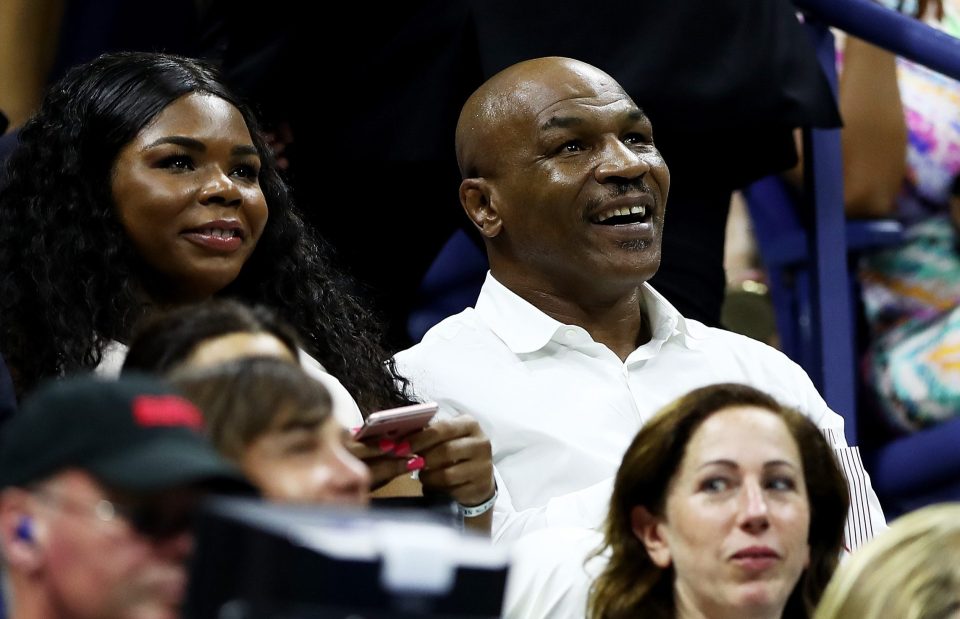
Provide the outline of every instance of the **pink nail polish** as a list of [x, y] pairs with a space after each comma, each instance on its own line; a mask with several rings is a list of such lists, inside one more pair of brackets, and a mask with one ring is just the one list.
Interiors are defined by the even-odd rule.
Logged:
[[411, 447], [409, 441], [404, 440], [399, 443], [395, 446], [394, 453], [398, 456], [408, 456], [411, 452]]
[[425, 465], [425, 459], [421, 456], [417, 456], [408, 460], [406, 464], [407, 471], [417, 471], [422, 469]]
[[350, 432], [352, 435], [356, 435], [359, 430], [360, 430], [362, 426], [357, 426], [350, 428]]
[[379, 447], [382, 452], [390, 452], [394, 450], [395, 444], [393, 440], [386, 438], [384, 438], [379, 441]]

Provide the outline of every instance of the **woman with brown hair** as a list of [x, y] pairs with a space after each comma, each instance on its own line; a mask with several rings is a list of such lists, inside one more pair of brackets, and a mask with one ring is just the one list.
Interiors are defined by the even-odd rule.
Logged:
[[591, 619], [722, 617], [807, 618], [813, 611], [839, 560], [848, 505], [848, 490], [826, 440], [807, 418], [752, 387], [734, 384], [720, 384], [697, 389], [665, 408], [640, 431], [625, 455], [615, 481], [611, 506], [599, 555], [609, 554], [608, 562], [590, 590], [589, 615]]

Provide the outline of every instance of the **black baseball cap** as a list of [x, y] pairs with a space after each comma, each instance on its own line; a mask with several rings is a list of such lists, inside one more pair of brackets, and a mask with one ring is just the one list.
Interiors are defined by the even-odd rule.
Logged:
[[152, 493], [180, 486], [199, 484], [217, 491], [249, 493], [253, 490], [236, 468], [221, 457], [203, 435], [203, 416], [194, 405], [161, 380], [143, 375], [132, 374], [113, 380], [84, 376], [59, 380], [45, 384], [25, 400], [19, 411], [0, 427], [0, 487], [24, 486], [41, 481], [63, 469], [78, 468], [86, 471], [110, 488], [137, 493]]

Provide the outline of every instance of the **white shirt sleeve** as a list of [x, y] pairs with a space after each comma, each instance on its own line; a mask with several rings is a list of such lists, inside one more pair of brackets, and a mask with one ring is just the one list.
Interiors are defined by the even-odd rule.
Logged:
[[102, 358], [100, 363], [94, 370], [94, 374], [101, 378], [106, 378], [115, 379], [119, 376], [128, 351], [128, 347], [117, 341], [110, 341], [104, 349]]
[[531, 532], [542, 529], [556, 527], [580, 527], [588, 529], [596, 529], [601, 526], [608, 513], [613, 484], [612, 477], [585, 488], [549, 499], [545, 505], [516, 511], [511, 500], [509, 489], [495, 470], [499, 494], [494, 510], [492, 530], [492, 538], [495, 543], [508, 543], [518, 539]]
[[334, 418], [346, 428], [351, 429], [362, 425], [364, 421], [360, 410], [355, 400], [337, 378], [329, 374], [317, 360], [301, 350], [300, 355], [300, 363], [306, 373], [319, 382], [327, 389], [331, 396]]

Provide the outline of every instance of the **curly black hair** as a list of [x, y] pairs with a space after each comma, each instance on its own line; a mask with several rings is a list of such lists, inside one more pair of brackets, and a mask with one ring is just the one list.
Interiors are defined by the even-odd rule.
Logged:
[[74, 68], [48, 90], [37, 114], [22, 127], [19, 144], [7, 163], [5, 187], [0, 191], [0, 348], [12, 371], [20, 397], [43, 379], [94, 368], [102, 361], [104, 349], [112, 341], [127, 341], [133, 324], [149, 311], [141, 293], [152, 276], [118, 221], [111, 191], [113, 168], [120, 150], [173, 101], [191, 93], [214, 95], [234, 105], [243, 115], [261, 160], [259, 180], [270, 214], [258, 245], [236, 280], [216, 295], [271, 307], [302, 336], [306, 350], [340, 380], [357, 401], [363, 413], [408, 403], [407, 382], [399, 376], [381, 343], [382, 328], [373, 313], [362, 304], [349, 277], [333, 268], [326, 244], [306, 226], [296, 208], [251, 110], [226, 87], [213, 67], [193, 59], [158, 53], [127, 52], [107, 54]]

